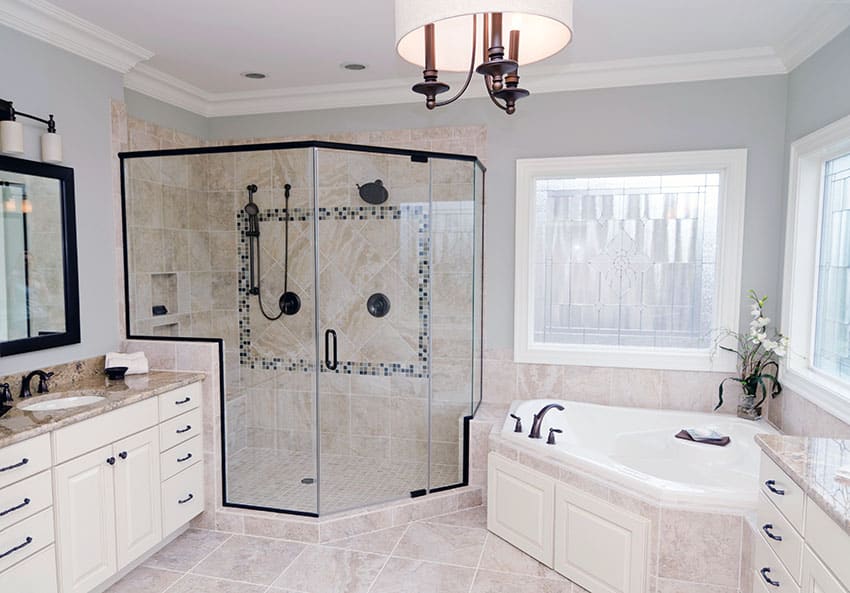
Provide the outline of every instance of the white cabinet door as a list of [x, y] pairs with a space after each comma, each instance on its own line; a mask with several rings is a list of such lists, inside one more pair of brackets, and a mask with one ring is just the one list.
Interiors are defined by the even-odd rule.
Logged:
[[161, 510], [159, 454], [159, 431], [157, 426], [115, 443], [113, 450], [116, 458], [115, 471], [115, 510], [117, 553], [117, 566], [119, 570], [158, 544], [161, 538]]
[[490, 453], [488, 464], [488, 529], [549, 567], [553, 567], [554, 479], [494, 453]]
[[842, 586], [836, 578], [812, 551], [808, 546], [804, 549], [803, 568], [802, 593], [849, 593]]
[[554, 569], [585, 589], [597, 593], [643, 593], [646, 587], [648, 559], [650, 520], [628, 512], [601, 499], [558, 482], [556, 489], [555, 505]]
[[60, 574], [60, 588], [63, 593], [87, 593], [116, 572], [116, 555], [114, 497], [114, 464], [113, 447], [109, 445], [55, 467], [54, 471], [57, 554]]

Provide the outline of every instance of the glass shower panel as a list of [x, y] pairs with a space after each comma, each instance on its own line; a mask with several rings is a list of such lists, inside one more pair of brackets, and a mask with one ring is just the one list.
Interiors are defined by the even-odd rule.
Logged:
[[429, 331], [427, 309], [429, 296], [428, 263], [429, 237], [428, 205], [429, 163], [413, 161], [410, 157], [359, 151], [317, 149], [320, 342], [322, 349], [319, 383], [320, 447], [320, 513], [327, 513], [405, 497], [428, 488], [428, 381]]
[[475, 347], [473, 342], [475, 262], [475, 217], [476, 213], [475, 188], [475, 165], [471, 161], [431, 158], [431, 241], [432, 249], [431, 266], [432, 382], [431, 425], [431, 490], [461, 483], [463, 479], [463, 440], [464, 417], [471, 415], [474, 374], [473, 358]]

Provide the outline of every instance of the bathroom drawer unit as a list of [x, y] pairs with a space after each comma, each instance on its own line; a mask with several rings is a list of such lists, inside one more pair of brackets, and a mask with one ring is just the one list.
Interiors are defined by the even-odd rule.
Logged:
[[[848, 593], [848, 591], [835, 576], [813, 552], [807, 547], [804, 553], [803, 562], [803, 572], [802, 593]], [[846, 558], [844, 562], [846, 565]]]
[[199, 407], [201, 400], [201, 383], [194, 383], [162, 394], [158, 396], [159, 406], [159, 417], [160, 421], [164, 421]]
[[0, 488], [23, 479], [47, 469], [51, 466], [51, 446], [49, 434], [45, 434], [0, 449]]
[[197, 435], [189, 440], [179, 444], [162, 453], [160, 457], [161, 479], [164, 481], [184, 470], [202, 461], [203, 459], [203, 445], [201, 436]]
[[45, 471], [15, 483], [0, 490], [0, 534], [8, 527], [42, 510], [52, 506], [52, 483], [50, 471]]
[[58, 592], [56, 571], [55, 550], [54, 546], [50, 545], [8, 569], [0, 574], [0, 591], [19, 593], [54, 593]]
[[162, 495], [163, 535], [167, 536], [202, 512], [204, 504], [204, 479], [203, 464], [195, 464], [162, 483]]
[[202, 433], [202, 414], [200, 408], [191, 411], [163, 422], [160, 425], [160, 445], [162, 450], [167, 450]]
[[46, 509], [0, 532], [0, 572], [4, 571], [13, 565], [32, 555], [54, 541], [54, 534], [53, 513], [52, 509]]
[[798, 583], [800, 582], [803, 543], [803, 539], [782, 514], [767, 498], [765, 494], [760, 494], [760, 498], [757, 519], [757, 528], [761, 535], [765, 544], [770, 548], [782, 562], [792, 578]]
[[805, 530], [807, 544], [831, 570], [844, 587], [850, 590], [850, 535], [840, 527], [815, 503], [810, 498], [807, 504]]
[[158, 420], [158, 408], [156, 399], [151, 398], [57, 430], [53, 434], [54, 463], [59, 464], [157, 424]]
[[761, 492], [771, 501], [798, 532], [803, 532], [805, 501], [805, 496], [801, 488], [788, 477], [783, 470], [776, 465], [764, 452], [761, 457], [760, 476]]
[[754, 581], [753, 590], [758, 591], [768, 590], [772, 593], [800, 593], [800, 588], [778, 557], [765, 542], [763, 538], [757, 538], [756, 542], [754, 563], [755, 569], [753, 576]]

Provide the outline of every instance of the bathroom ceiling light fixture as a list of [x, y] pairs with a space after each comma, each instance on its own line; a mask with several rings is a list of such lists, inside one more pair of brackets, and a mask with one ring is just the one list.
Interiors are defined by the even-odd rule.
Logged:
[[[453, 103], [467, 90], [474, 72], [483, 75], [488, 97], [507, 114], [515, 113], [516, 101], [529, 95], [528, 91], [519, 87], [519, 66], [546, 59], [563, 49], [572, 40], [572, 0], [428, 0], [395, 0], [396, 49], [401, 57], [409, 62], [424, 67], [423, 81], [411, 87], [414, 92], [425, 95], [427, 108], [432, 109]], [[450, 90], [450, 86], [439, 80], [439, 70], [467, 73], [466, 81], [458, 93], [446, 100], [437, 101], [436, 96]], [[482, 63], [476, 67], [476, 49], [482, 47]], [[506, 30], [507, 40], [502, 36]]]
[[63, 158], [61, 135], [56, 134], [56, 123], [51, 113], [47, 120], [15, 109], [12, 101], [0, 99], [0, 152], [13, 155], [19, 155], [24, 154], [23, 125], [17, 121], [17, 117], [24, 117], [47, 125], [47, 132], [41, 136], [41, 149], [42, 161], [50, 163], [61, 163]]

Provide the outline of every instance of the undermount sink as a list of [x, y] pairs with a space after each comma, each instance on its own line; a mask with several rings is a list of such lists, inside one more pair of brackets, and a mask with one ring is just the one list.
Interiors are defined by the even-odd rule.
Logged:
[[85, 406], [101, 402], [105, 399], [103, 396], [91, 395], [82, 395], [80, 396], [62, 397], [46, 401], [42, 401], [18, 406], [20, 410], [34, 412], [53, 411]]

